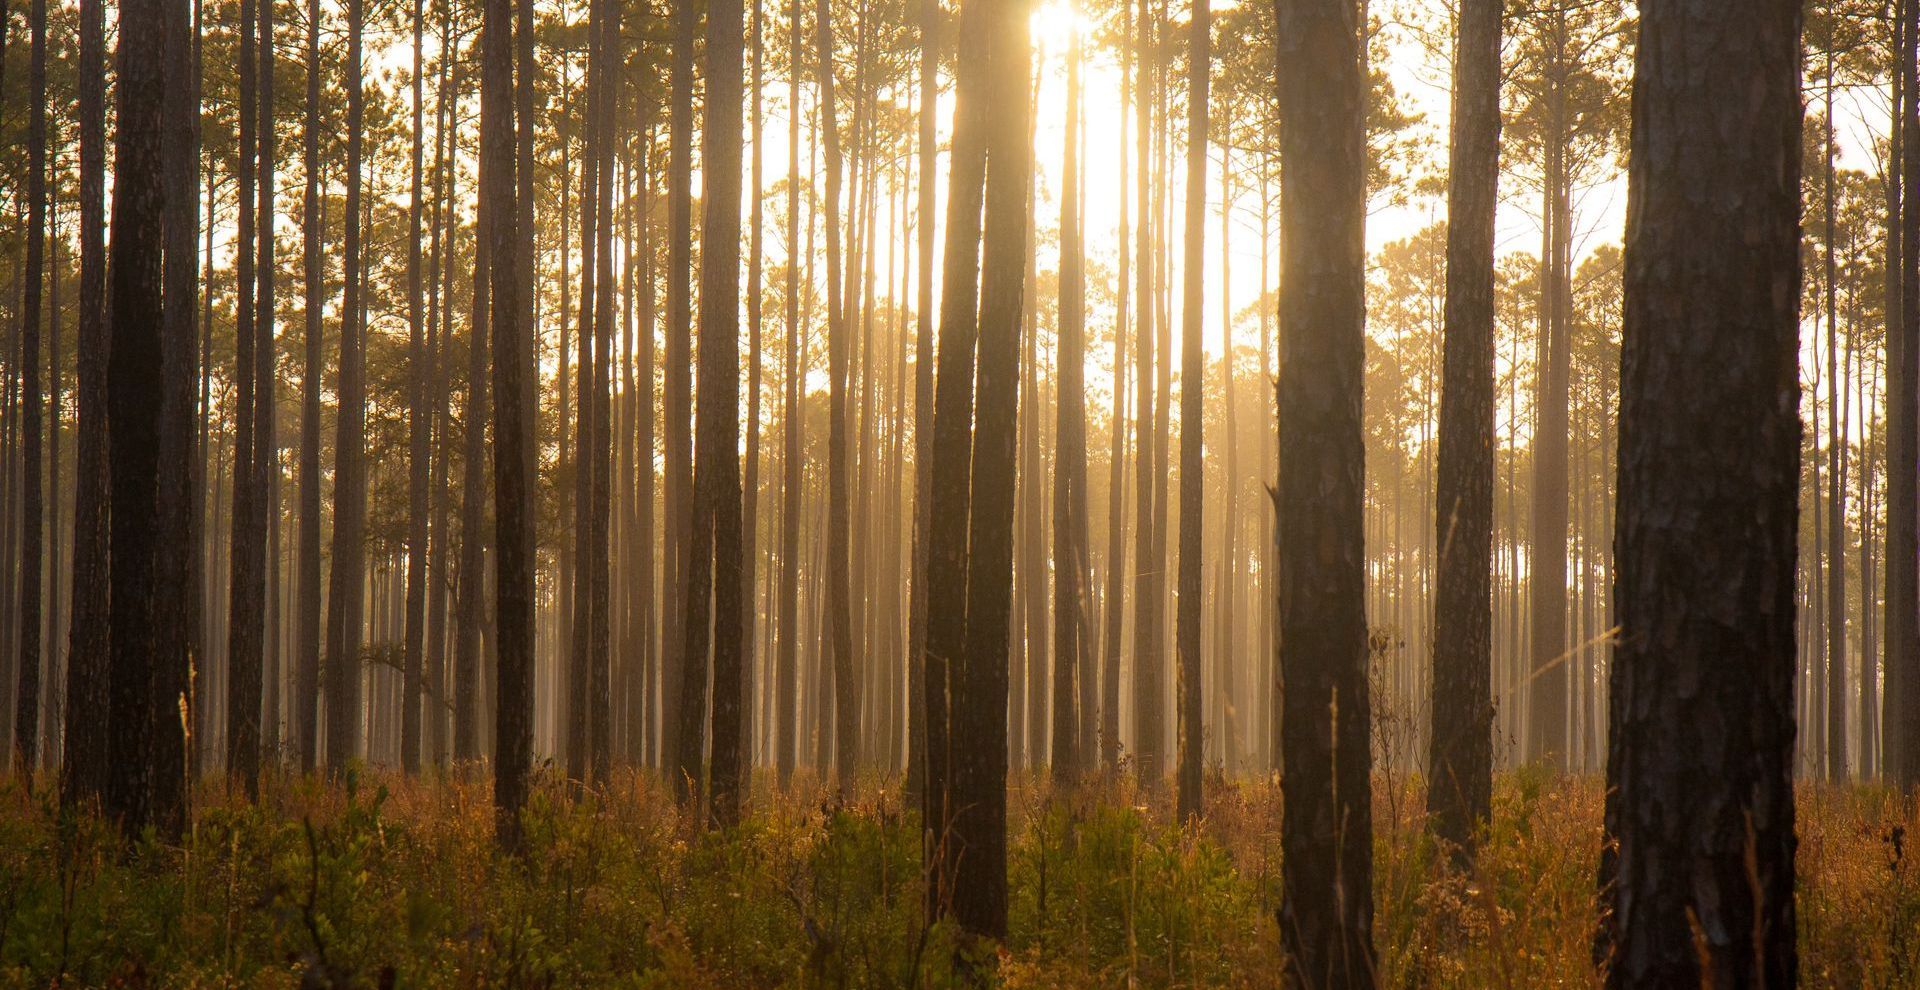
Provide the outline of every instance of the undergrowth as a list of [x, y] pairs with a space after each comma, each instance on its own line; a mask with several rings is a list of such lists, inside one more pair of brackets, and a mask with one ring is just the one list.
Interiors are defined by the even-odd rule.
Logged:
[[[330, 988], [365, 987], [943, 987], [955, 984], [956, 932], [924, 924], [918, 817], [897, 791], [872, 783], [845, 803], [805, 781], [777, 799], [765, 780], [748, 821], [722, 834], [695, 830], [651, 776], [630, 775], [595, 791], [545, 781], [526, 810], [527, 851], [514, 858], [494, 852], [487, 788], [455, 773], [414, 780], [362, 770], [333, 785], [313, 779], [272, 779], [258, 805], [204, 787], [190, 834], [180, 847], [122, 839], [97, 819], [63, 813], [49, 798], [0, 782], [0, 987]], [[984, 966], [1001, 987], [1277, 987], [1282, 966], [1274, 917], [1280, 895], [1279, 793], [1272, 781], [1213, 779], [1206, 820], [1183, 828], [1172, 823], [1166, 797], [1116, 782], [1055, 794], [1037, 779], [1016, 781], [1010, 804], [1010, 935]], [[1417, 778], [1375, 787], [1375, 935], [1383, 988], [1592, 987], [1593, 876], [1600, 840], [1600, 783], [1521, 770], [1496, 782], [1496, 814], [1472, 869], [1462, 872], [1423, 834]], [[1879, 787], [1807, 787], [1800, 794], [1799, 913], [1804, 987], [1920, 988], [1920, 879], [1913, 803]]]

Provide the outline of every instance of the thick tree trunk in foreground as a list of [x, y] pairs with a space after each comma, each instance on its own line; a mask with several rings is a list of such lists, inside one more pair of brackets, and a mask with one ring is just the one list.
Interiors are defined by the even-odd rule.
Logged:
[[1466, 0], [1461, 7], [1456, 48], [1448, 204], [1448, 251], [1436, 503], [1437, 554], [1428, 793], [1428, 809], [1434, 834], [1462, 851], [1471, 851], [1476, 827], [1490, 815], [1492, 729], [1491, 666], [1491, 574], [1494, 453], [1494, 221], [1498, 182], [1499, 94], [1501, 6], [1499, 0]]
[[928, 533], [928, 614], [923, 676], [926, 740], [923, 803], [923, 858], [928, 865], [927, 904], [929, 921], [948, 913], [954, 899], [962, 850], [954, 834], [962, 797], [955, 780], [954, 701], [967, 643], [968, 524], [970, 509], [980, 258], [986, 167], [987, 130], [991, 115], [986, 30], [989, 0], [970, 0], [961, 10], [958, 35], [958, 75], [944, 245], [938, 364], [936, 375], [930, 521]]
[[1732, 6], [1701, 0], [1669, 0], [1643, 8], [1636, 70], [1625, 281], [1616, 598], [1622, 633], [1612, 673], [1605, 851], [1601, 871], [1609, 986], [1793, 987], [1796, 979], [1793, 782], [1796, 526], [1800, 457], [1798, 354], [1800, 141], [1799, 66], [1800, 4], [1780, 0]]
[[166, 220], [164, 96], [168, 79], [183, 85], [184, 54], [163, 41], [176, 29], [169, 21], [184, 14], [170, 0], [131, 0], [119, 6], [114, 195], [112, 211], [108, 414], [111, 506], [109, 757], [104, 809], [131, 836], [152, 825], [164, 837], [178, 837], [185, 823], [184, 746], [176, 699], [168, 693], [177, 672], [167, 669], [156, 621], [160, 614], [162, 541], [185, 536], [161, 531], [162, 471], [162, 444], [167, 368], [164, 363], [163, 251]]
[[965, 655], [957, 671], [951, 671], [950, 736], [961, 744], [950, 746], [951, 797], [949, 842], [957, 846], [958, 863], [952, 877], [952, 908], [955, 920], [970, 934], [998, 939], [1007, 935], [1007, 710], [1014, 512], [1017, 466], [1019, 362], [1029, 216], [1027, 206], [1032, 153], [1028, 122], [1031, 106], [1028, 28], [1024, 6], [1002, 0], [990, 7], [983, 25], [988, 35], [988, 104], [993, 109], [984, 129], [987, 161], [978, 325], [977, 405], [967, 550]]
[[1281, 713], [1280, 738], [1284, 787], [1283, 898], [1278, 920], [1292, 982], [1322, 990], [1373, 986], [1369, 677], [1364, 602], [1364, 456], [1362, 425], [1365, 301], [1364, 88], [1353, 5], [1345, 0], [1280, 0], [1278, 14], [1282, 189], [1278, 488], [1275, 495]]

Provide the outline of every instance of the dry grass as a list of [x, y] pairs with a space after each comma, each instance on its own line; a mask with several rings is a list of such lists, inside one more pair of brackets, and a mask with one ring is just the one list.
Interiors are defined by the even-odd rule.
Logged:
[[[552, 782], [538, 789], [527, 819], [531, 851], [520, 861], [494, 855], [486, 788], [449, 777], [418, 781], [370, 773], [350, 788], [276, 779], [257, 808], [230, 801], [217, 785], [203, 788], [193, 831], [183, 849], [140, 842], [130, 855], [99, 822], [62, 818], [47, 801], [0, 783], [0, 986], [328, 987], [373, 986], [889, 987], [949, 985], [954, 933], [921, 924], [918, 825], [897, 792], [873, 783], [844, 805], [805, 779], [778, 800], [763, 780], [751, 820], [726, 836], [695, 833], [651, 777], [636, 774], [589, 795]], [[1279, 789], [1269, 780], [1213, 780], [1206, 823], [1182, 830], [1170, 824], [1166, 796], [1111, 783], [1057, 796], [1036, 779], [1015, 782], [1010, 863], [1012, 934], [993, 967], [1004, 987], [1268, 987], [1278, 985]], [[1594, 871], [1600, 839], [1600, 783], [1520, 771], [1497, 781], [1495, 819], [1473, 871], [1459, 874], [1421, 830], [1420, 782], [1406, 777], [1375, 788], [1376, 939], [1383, 987], [1537, 988], [1597, 985], [1591, 961]], [[1920, 868], [1905, 845], [1918, 819], [1915, 804], [1879, 788], [1805, 786], [1800, 793], [1800, 937], [1804, 987], [1920, 987]]]

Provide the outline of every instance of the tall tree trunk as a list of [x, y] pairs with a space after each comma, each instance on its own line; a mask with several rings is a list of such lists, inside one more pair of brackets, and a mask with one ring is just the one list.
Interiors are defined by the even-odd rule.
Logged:
[[496, 841], [506, 849], [518, 849], [522, 841], [519, 814], [526, 800], [532, 741], [534, 616], [534, 535], [532, 525], [532, 426], [525, 402], [531, 387], [527, 343], [534, 329], [521, 299], [524, 275], [531, 271], [520, 229], [524, 209], [516, 128], [531, 129], [534, 121], [524, 112], [534, 79], [516, 69], [516, 47], [520, 47], [519, 69], [526, 68], [525, 0], [487, 0], [483, 9], [482, 158], [488, 202], [490, 249], [490, 328], [492, 332], [493, 443], [498, 661], [494, 796]]
[[1177, 809], [1182, 821], [1202, 814], [1202, 750], [1201, 595], [1204, 387], [1204, 357], [1201, 341], [1204, 319], [1204, 273], [1206, 182], [1210, 53], [1210, 12], [1207, 0], [1193, 0], [1190, 20], [1184, 262], [1183, 266], [1179, 557], [1177, 631], [1179, 755]]
[[[927, 912], [930, 921], [946, 915], [958, 897], [964, 853], [957, 836], [960, 815], [970, 813], [958, 763], [964, 752], [985, 745], [1005, 747], [1004, 728], [988, 737], [967, 735], [973, 727], [958, 720], [967, 665], [969, 617], [969, 537], [976, 359], [988, 133], [998, 108], [987, 58], [991, 47], [987, 33], [993, 27], [988, 0], [968, 0], [961, 9], [957, 42], [958, 68], [945, 232], [935, 400], [930, 522], [928, 533], [928, 614], [923, 676], [926, 740], [922, 855], [928, 865]], [[956, 730], [965, 743], [955, 746]]]
[[47, 227], [46, 151], [47, 139], [47, 0], [31, 0], [30, 42], [27, 204], [24, 288], [20, 308], [22, 470], [23, 480], [21, 549], [16, 570], [19, 577], [18, 661], [13, 747], [14, 769], [29, 781], [37, 767], [42, 640], [43, 549], [45, 513], [42, 470], [41, 316]]
[[302, 380], [298, 570], [298, 654], [295, 666], [292, 733], [301, 771], [312, 772], [319, 758], [318, 698], [322, 637], [321, 542], [322, 471], [320, 449], [322, 375], [324, 363], [323, 311], [325, 298], [322, 224], [321, 220], [319, 132], [321, 125], [320, 0], [307, 0], [307, 77], [302, 159], [305, 178], [303, 200], [304, 362]]
[[1134, 53], [1136, 61], [1135, 90], [1137, 230], [1136, 301], [1136, 372], [1135, 447], [1137, 460], [1134, 661], [1135, 767], [1139, 781], [1149, 789], [1156, 788], [1164, 771], [1160, 764], [1164, 727], [1164, 672], [1160, 621], [1164, 613], [1163, 578], [1156, 565], [1163, 555], [1155, 552], [1154, 501], [1154, 463], [1157, 442], [1154, 387], [1155, 343], [1154, 246], [1158, 235], [1152, 193], [1151, 141], [1153, 132], [1150, 72], [1152, 64], [1152, 15], [1148, 0], [1140, 0]]
[[1494, 336], [1494, 217], [1498, 190], [1500, 33], [1501, 8], [1498, 0], [1467, 0], [1461, 8], [1457, 31], [1449, 171], [1446, 288], [1436, 504], [1437, 556], [1430, 711], [1428, 806], [1433, 833], [1463, 853], [1472, 851], [1476, 826], [1490, 816], [1493, 707], [1490, 684], [1495, 349]]
[[1643, 9], [1634, 86], [1630, 193], [1640, 205], [1629, 218], [1625, 251], [1617, 608], [1622, 632], [1612, 673], [1606, 831], [1600, 875], [1610, 987], [1699, 985], [1793, 987], [1797, 973], [1794, 896], [1794, 608], [1799, 476], [1798, 349], [1800, 156], [1799, 49], [1801, 6], [1783, 0], [1732, 7], [1698, 0], [1679, 0]]
[[[702, 133], [704, 174], [702, 244], [698, 478], [704, 513], [696, 507], [694, 594], [705, 596], [697, 577], [710, 539], [713, 603], [711, 814], [716, 823], [726, 827], [739, 821], [746, 783], [741, 746], [742, 676], [746, 661], [747, 635], [739, 448], [739, 336], [742, 139], [743, 10], [741, 0], [710, 0], [707, 7], [706, 63], [709, 72]], [[699, 526], [703, 513], [712, 530]]]
[[1277, 682], [1284, 684], [1280, 737], [1284, 786], [1282, 846], [1286, 865], [1278, 922], [1292, 980], [1328, 990], [1373, 986], [1369, 677], [1365, 618], [1364, 465], [1362, 423], [1365, 299], [1364, 87], [1354, 6], [1341, 0], [1282, 0], [1278, 8], [1278, 65], [1282, 191], [1278, 488], [1275, 495], [1279, 639]]
[[264, 651], [265, 561], [264, 492], [256, 485], [259, 474], [252, 463], [257, 449], [258, 375], [257, 255], [258, 125], [260, 119], [258, 85], [257, 0], [241, 0], [239, 29], [237, 207], [235, 360], [234, 364], [235, 418], [234, 510], [231, 522], [228, 649], [226, 667], [226, 758], [229, 772], [245, 779], [257, 777], [260, 726], [258, 718]]
[[409, 434], [404, 665], [401, 704], [401, 762], [404, 773], [418, 774], [421, 764], [421, 714], [425, 641], [430, 468], [431, 464], [429, 389], [434, 374], [425, 321], [422, 276], [423, 224], [427, 207], [424, 198], [424, 0], [413, 0], [411, 89], [412, 132], [410, 174], [409, 241], [407, 259], [407, 295], [409, 392], [408, 424]]
[[1105, 623], [1101, 679], [1100, 766], [1106, 774], [1117, 772], [1120, 758], [1121, 650], [1124, 620], [1126, 494], [1124, 489], [1126, 450], [1125, 427], [1127, 372], [1127, 333], [1130, 229], [1127, 202], [1129, 123], [1126, 110], [1131, 98], [1133, 52], [1126, 41], [1131, 37], [1132, 4], [1122, 3], [1120, 132], [1116, 157], [1121, 171], [1116, 190], [1118, 275], [1116, 285], [1116, 316], [1114, 326], [1114, 386], [1110, 436], [1107, 578], [1103, 602]]
[[852, 606], [849, 579], [849, 441], [847, 437], [850, 335], [847, 312], [851, 294], [842, 291], [841, 215], [842, 157], [834, 99], [833, 32], [827, 0], [817, 0], [815, 18], [821, 127], [826, 164], [825, 217], [828, 289], [829, 419], [827, 605], [835, 691], [835, 763], [837, 784], [844, 793], [851, 790], [858, 753], [860, 693], [854, 672]]
[[1845, 510], [1846, 492], [1843, 415], [1846, 407], [1846, 393], [1839, 364], [1835, 196], [1835, 144], [1833, 116], [1834, 64], [1832, 45], [1826, 55], [1824, 178], [1825, 253], [1824, 262], [1825, 317], [1827, 325], [1828, 431], [1828, 459], [1830, 494], [1826, 507], [1828, 546], [1825, 739], [1827, 744], [1826, 772], [1830, 780], [1843, 781], [1848, 777], [1848, 764], [1845, 653], [1847, 614], [1845, 547]]
[[252, 111], [257, 117], [256, 134], [258, 161], [252, 341], [252, 447], [245, 460], [250, 476], [249, 518], [236, 522], [247, 527], [246, 541], [235, 540], [236, 553], [245, 551], [251, 621], [244, 633], [249, 654], [236, 663], [229, 680], [229, 772], [240, 778], [250, 798], [257, 795], [263, 741], [262, 710], [266, 682], [266, 657], [271, 648], [268, 587], [273, 558], [269, 556], [268, 531], [273, 514], [277, 472], [274, 418], [275, 359], [274, 230], [274, 169], [272, 3], [262, 0], [257, 3], [257, 95]]
[[615, 285], [613, 250], [614, 128], [618, 95], [615, 73], [619, 65], [617, 4], [602, 3], [595, 31], [602, 95], [593, 125], [598, 143], [597, 186], [592, 195], [598, 200], [597, 289], [593, 327], [596, 354], [589, 396], [594, 410], [591, 522], [587, 547], [592, 555], [587, 592], [592, 602], [588, 672], [593, 691], [587, 709], [589, 778], [599, 783], [609, 779], [612, 763], [611, 551], [612, 473], [611, 386]]
[[967, 547], [966, 636], [963, 666], [952, 679], [951, 734], [967, 743], [951, 749], [952, 824], [948, 840], [959, 848], [951, 899], [955, 921], [970, 935], [1001, 940], [1007, 933], [1006, 815], [1008, 662], [1018, 421], [1019, 347], [1028, 229], [1027, 191], [1031, 168], [1028, 25], [1023, 7], [996, 2], [983, 20], [990, 54], [988, 94], [992, 115], [985, 129], [987, 164], [978, 339], [977, 411]]
[[105, 223], [104, 38], [103, 0], [81, 0], [78, 12], [78, 60], [76, 66], [76, 117], [79, 163], [78, 211], [80, 267], [77, 324], [75, 495], [71, 607], [65, 705], [65, 750], [61, 797], [75, 807], [101, 798], [109, 777], [109, 592], [108, 355], [112, 330], [107, 320]]
[[488, 370], [489, 366], [493, 236], [492, 232], [498, 167], [485, 159], [486, 143], [482, 136], [476, 184], [472, 286], [468, 341], [468, 361], [462, 417], [464, 437], [462, 459], [460, 560], [458, 564], [454, 652], [453, 759], [464, 764], [482, 756], [483, 716], [480, 705], [484, 679], [481, 634], [485, 619], [487, 593], [485, 567], [488, 521], [486, 508], [487, 422], [490, 417]]
[[798, 607], [801, 505], [804, 494], [804, 422], [800, 406], [804, 371], [800, 363], [800, 339], [803, 335], [799, 306], [800, 238], [799, 183], [792, 178], [800, 174], [799, 147], [803, 36], [801, 0], [791, 0], [788, 47], [789, 108], [785, 309], [785, 390], [782, 424], [784, 438], [783, 461], [781, 570], [779, 596], [775, 759], [778, 779], [783, 790], [790, 781], [796, 759], [799, 676], [797, 662], [800, 629]]
[[[756, 607], [754, 591], [757, 560], [761, 448], [761, 419], [763, 354], [762, 343], [763, 219], [762, 133], [763, 41], [763, 7], [757, 3], [752, 7], [749, 127], [751, 134], [749, 202], [750, 206], [750, 238], [746, 300], [749, 340], [747, 408], [744, 475], [742, 485], [742, 535], [741, 562], [743, 642], [749, 651], [755, 641]], [[742, 708], [739, 749], [743, 781], [750, 778], [753, 750], [752, 742], [753, 664], [750, 656], [742, 663], [740, 695]]]
[[1900, 319], [1889, 326], [1887, 403], [1888, 459], [1886, 572], [1885, 753], [1887, 779], [1906, 790], [1920, 783], [1920, 668], [1920, 588], [1915, 568], [1920, 565], [1920, 533], [1916, 533], [1916, 471], [1920, 461], [1920, 413], [1916, 413], [1916, 398], [1920, 396], [1920, 207], [1920, 155], [1913, 152], [1920, 142], [1920, 75], [1916, 71], [1915, 45], [1920, 43], [1920, 12], [1914, 0], [1900, 0], [1900, 21], [1903, 26], [1897, 54], [1903, 101], [1898, 128], [1903, 149], [1897, 174], [1900, 188], [1898, 288]]
[[918, 222], [916, 229], [914, 439], [915, 472], [914, 523], [910, 583], [908, 671], [908, 745], [906, 787], [910, 803], [920, 795], [925, 783], [926, 736], [924, 679], [928, 616], [928, 548], [931, 520], [934, 426], [934, 249], [938, 142], [935, 116], [938, 100], [939, 21], [941, 12], [938, 0], [920, 0], [916, 11], [920, 45], [918, 75], [916, 203]]
[[691, 0], [672, 0], [671, 114], [669, 132], [668, 223], [666, 360], [663, 405], [665, 424], [665, 547], [662, 706], [663, 767], [673, 774], [681, 765], [679, 746], [682, 720], [690, 718], [703, 723], [704, 715], [683, 716], [680, 705], [686, 659], [684, 633], [687, 544], [691, 539], [693, 474], [691, 429], [692, 303], [690, 292], [692, 240], [691, 160], [693, 145], [692, 97], [695, 37], [698, 9]]
[[1085, 358], [1085, 275], [1080, 211], [1078, 145], [1082, 39], [1076, 31], [1067, 56], [1067, 103], [1061, 179], [1060, 253], [1058, 319], [1056, 458], [1054, 472], [1054, 656], [1051, 770], [1055, 782], [1073, 783], [1082, 771], [1083, 756], [1079, 744], [1081, 714], [1079, 680], [1090, 674], [1081, 637], [1086, 622], [1085, 590], [1087, 575]]
[[327, 766], [337, 772], [358, 755], [361, 714], [361, 624], [365, 605], [364, 550], [366, 491], [364, 461], [366, 383], [361, 223], [363, 90], [361, 64], [364, 0], [348, 0], [348, 118], [344, 248], [345, 277], [339, 381], [339, 411], [337, 416], [333, 548], [328, 607], [327, 658]]
[[184, 687], [184, 657], [170, 657], [160, 619], [176, 619], [170, 604], [178, 589], [165, 588], [168, 540], [184, 541], [191, 531], [168, 532], [162, 513], [170, 483], [165, 473], [186, 470], [184, 461], [167, 462], [178, 433], [168, 419], [169, 376], [192, 370], [165, 363], [180, 350], [167, 341], [163, 265], [169, 222], [167, 167], [182, 150], [169, 126], [190, 127], [190, 121], [173, 121], [167, 85], [188, 86], [185, 12], [175, 0], [141, 0], [120, 6], [110, 295], [112, 339], [108, 361], [108, 414], [111, 511], [109, 738], [105, 810], [130, 836], [151, 825], [167, 840], [180, 836], [185, 820], [185, 752], [174, 687]]

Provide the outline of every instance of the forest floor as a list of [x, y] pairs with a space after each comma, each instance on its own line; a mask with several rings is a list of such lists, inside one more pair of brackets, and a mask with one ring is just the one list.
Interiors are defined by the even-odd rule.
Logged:
[[[588, 796], [551, 781], [538, 789], [526, 817], [529, 847], [523, 858], [494, 853], [487, 789], [442, 776], [418, 781], [367, 771], [345, 786], [275, 779], [258, 806], [227, 799], [223, 785], [207, 784], [183, 848], [140, 842], [130, 855], [99, 821], [64, 817], [14, 782], [0, 783], [0, 986], [309, 987], [899, 987], [948, 985], [954, 934], [922, 924], [919, 826], [896, 790], [875, 785], [843, 804], [804, 781], [775, 801], [767, 779], [748, 823], [720, 835], [694, 832], [650, 776], [632, 776]], [[1017, 785], [1010, 804], [1011, 936], [988, 963], [1001, 987], [1261, 987], [1278, 985], [1279, 791], [1270, 781], [1213, 780], [1207, 820], [1184, 830], [1170, 823], [1164, 801], [1115, 784], [1057, 796], [1036, 781]], [[1495, 819], [1474, 870], [1456, 873], [1421, 832], [1418, 780], [1375, 787], [1376, 942], [1383, 987], [1574, 987], [1598, 985], [1591, 959], [1594, 873], [1601, 835], [1601, 782], [1522, 771], [1498, 778]], [[1802, 987], [1920, 987], [1920, 866], [1904, 845], [1920, 823], [1915, 804], [1874, 786], [1800, 790], [1799, 899]]]

